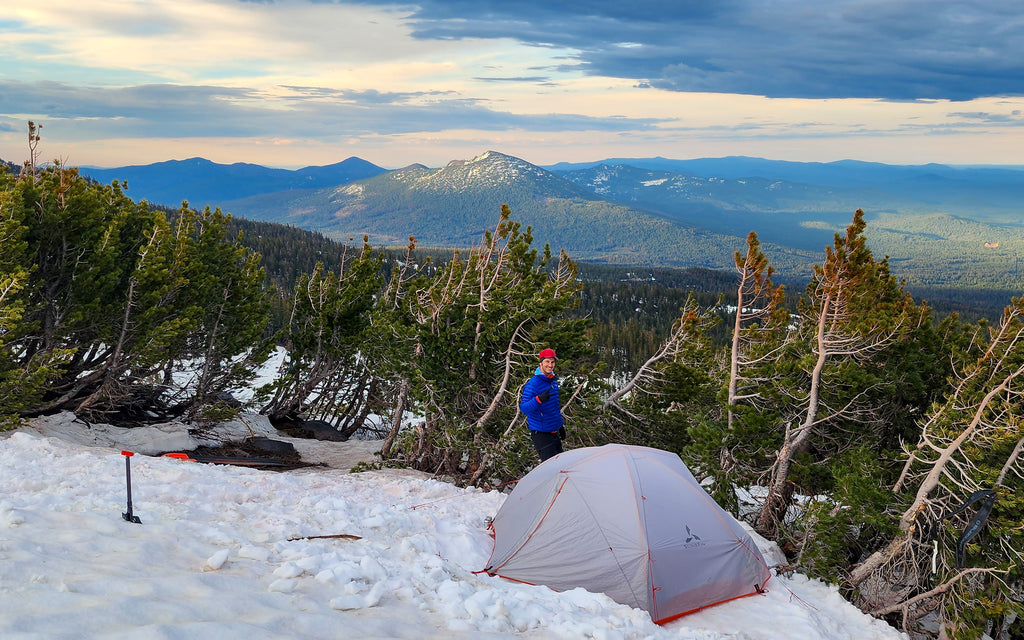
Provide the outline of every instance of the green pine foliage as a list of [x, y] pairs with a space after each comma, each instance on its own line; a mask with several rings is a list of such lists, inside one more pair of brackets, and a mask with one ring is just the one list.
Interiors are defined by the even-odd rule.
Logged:
[[[595, 409], [589, 417], [597, 443], [615, 442], [661, 448], [679, 453], [688, 462], [695, 463], [694, 453], [690, 450], [694, 442], [690, 429], [695, 425], [721, 421], [722, 412], [716, 396], [722, 381], [722, 367], [708, 334], [719, 325], [720, 318], [707, 308], [698, 304], [695, 296], [690, 296], [684, 303], [670, 333], [650, 357], [637, 367], [627, 380], [614, 375], [607, 390], [602, 390], [605, 397], [595, 404]], [[694, 467], [697, 475], [703, 479], [713, 474], [714, 465], [701, 465], [699, 460]]]
[[294, 291], [289, 323], [280, 336], [288, 352], [284, 367], [277, 379], [260, 393], [271, 398], [260, 410], [278, 424], [306, 418], [314, 418], [331, 422], [343, 435], [348, 436], [363, 427], [367, 416], [378, 399], [381, 381], [373, 374], [366, 345], [373, 341], [371, 322], [375, 299], [382, 292], [381, 257], [364, 241], [361, 251], [352, 250], [342, 255], [341, 265], [337, 271], [327, 269], [319, 261], [310, 274], [300, 276]]
[[[18, 284], [9, 288], [12, 297], [3, 303], [6, 321], [18, 323], [4, 337], [1, 357], [4, 378], [21, 416], [71, 409], [86, 418], [131, 422], [182, 415], [197, 416], [231, 388], [245, 382], [271, 345], [260, 341], [268, 321], [268, 293], [258, 257], [226, 234], [227, 217], [218, 211], [198, 213], [183, 210], [171, 223], [162, 213], [127, 197], [118, 181], [106, 186], [82, 178], [75, 170], [56, 165], [2, 178], [0, 196], [4, 212], [4, 231], [13, 241], [4, 245], [4, 277]], [[198, 362], [186, 393], [171, 385], [171, 372], [183, 362]]]
[[18, 413], [40, 401], [48, 383], [60, 373], [60, 368], [71, 354], [65, 349], [27, 359], [19, 358], [20, 345], [32, 331], [32, 324], [25, 320], [25, 312], [29, 304], [27, 288], [32, 267], [26, 235], [24, 200], [18, 197], [13, 185], [14, 178], [0, 167], [0, 430], [14, 426], [18, 423]]
[[[874, 447], [859, 445], [838, 455], [827, 471], [827, 492], [809, 496], [802, 517], [801, 528], [804, 532], [795, 561], [801, 571], [835, 584], [841, 584], [849, 567], [855, 564], [896, 532], [898, 525], [891, 513], [902, 504], [901, 499], [890, 491], [891, 483], [878, 481], [890, 475], [895, 461], [882, 459]], [[815, 465], [808, 465], [806, 469], [814, 469]]]
[[91, 406], [110, 389], [103, 384], [118, 377], [127, 366], [124, 347], [130, 312], [135, 309], [129, 282], [143, 248], [147, 246], [154, 217], [144, 205], [138, 205], [124, 196], [118, 183], [103, 187], [82, 179], [75, 170], [56, 165], [22, 177], [7, 186], [25, 211], [33, 214], [23, 216], [29, 248], [28, 259], [35, 263], [26, 286], [28, 296], [24, 319], [34, 328], [18, 342], [18, 366], [27, 367], [33, 358], [54, 359], [71, 349], [73, 354], [60, 377], [54, 380], [38, 410]]
[[532, 247], [532, 230], [512, 220], [507, 204], [495, 229], [486, 232], [480, 245], [465, 255], [457, 253], [431, 276], [396, 283], [384, 300], [397, 300], [391, 318], [403, 325], [391, 335], [405, 339], [396, 352], [407, 359], [397, 367], [404, 372], [406, 391], [423, 418], [396, 443], [392, 455], [417, 468], [456, 477], [508, 478], [523, 471], [527, 441], [515, 436], [526, 429], [518, 412], [519, 388], [531, 372], [541, 345], [555, 345], [561, 356], [563, 398], [570, 398], [580, 381], [572, 377], [573, 358], [578, 355], [585, 324], [568, 318], [564, 312], [578, 303], [579, 286], [574, 263], [564, 254], [554, 259], [546, 247], [542, 254]]
[[173, 301], [174, 309], [183, 313], [188, 332], [184, 334], [177, 360], [164, 358], [163, 370], [178, 369], [188, 363], [194, 363], [190, 368], [193, 375], [186, 414], [190, 417], [197, 417], [212, 408], [216, 408], [231, 390], [249, 382], [255, 369], [267, 358], [273, 342], [266, 333], [272, 290], [268, 290], [266, 275], [258, 255], [248, 250], [237, 237], [231, 237], [228, 226], [229, 218], [218, 209], [212, 211], [207, 207], [201, 213], [183, 209], [177, 218], [178, 228], [176, 239], [185, 264], [174, 270], [176, 277], [184, 280], [188, 285], [178, 291]]

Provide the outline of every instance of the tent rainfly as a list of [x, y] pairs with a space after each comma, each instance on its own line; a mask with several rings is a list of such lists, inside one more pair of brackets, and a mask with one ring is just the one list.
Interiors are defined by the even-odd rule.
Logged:
[[542, 463], [520, 480], [492, 520], [494, 548], [484, 573], [526, 583], [547, 586], [558, 591], [581, 587], [589, 591], [605, 593], [617, 602], [649, 611], [654, 622], [661, 624], [706, 607], [763, 591], [771, 573], [758, 548], [740, 524], [708, 495], [676, 454], [647, 447], [612, 444], [566, 451]]

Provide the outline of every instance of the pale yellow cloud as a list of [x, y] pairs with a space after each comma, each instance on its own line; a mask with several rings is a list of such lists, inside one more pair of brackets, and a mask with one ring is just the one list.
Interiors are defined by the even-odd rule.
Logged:
[[[410, 12], [341, 4], [294, 2], [260, 3], [202, 0], [176, 0], [172, 2], [125, 2], [121, 0], [52, 0], [27, 7], [0, 6], [0, 21], [15, 21], [25, 26], [17, 31], [0, 34], [0, 45], [12, 50], [31, 50], [36, 63], [123, 71], [123, 84], [133, 84], [132, 74], [140, 73], [163, 81], [184, 84], [210, 83], [261, 88], [292, 84], [361, 90], [372, 88], [388, 91], [434, 89], [460, 90], [473, 82], [463, 79], [482, 74], [488, 65], [504, 59], [518, 60], [517, 67], [546, 63], [556, 52], [496, 40], [427, 41], [412, 38], [405, 20]], [[69, 81], [77, 78], [48, 77], [56, 81]]]

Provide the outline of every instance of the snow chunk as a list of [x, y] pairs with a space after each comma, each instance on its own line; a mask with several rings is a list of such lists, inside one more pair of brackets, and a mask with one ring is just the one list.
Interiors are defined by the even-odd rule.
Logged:
[[204, 570], [208, 570], [215, 571], [220, 569], [224, 565], [228, 558], [229, 554], [229, 549], [224, 549], [219, 551], [205, 561]]

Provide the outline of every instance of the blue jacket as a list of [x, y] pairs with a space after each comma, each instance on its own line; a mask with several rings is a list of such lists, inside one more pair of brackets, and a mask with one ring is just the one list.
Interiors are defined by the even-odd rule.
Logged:
[[[537, 431], [550, 432], [557, 432], [563, 425], [563, 419], [560, 408], [558, 383], [557, 378], [553, 375], [549, 378], [538, 369], [524, 386], [523, 393], [520, 403], [520, 409], [526, 417], [529, 429]], [[548, 400], [542, 403], [538, 401], [537, 396], [547, 390], [551, 390]]]

